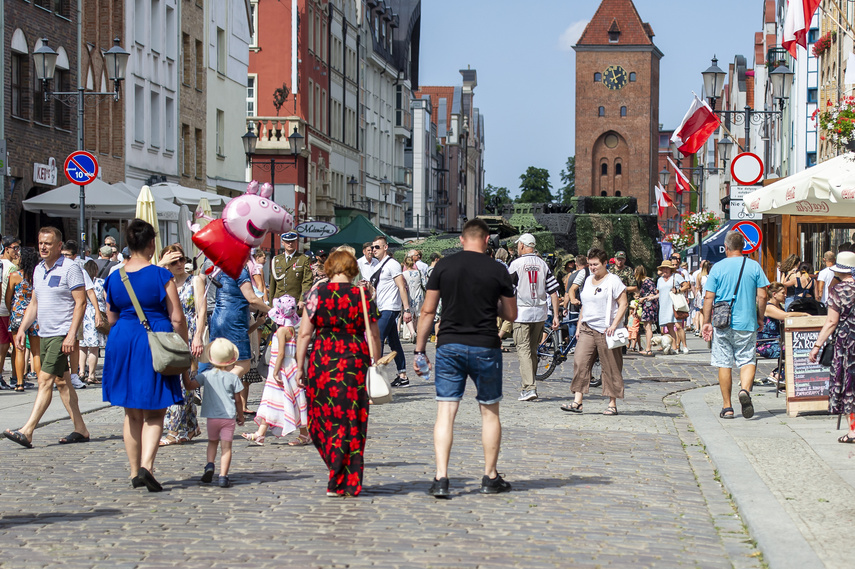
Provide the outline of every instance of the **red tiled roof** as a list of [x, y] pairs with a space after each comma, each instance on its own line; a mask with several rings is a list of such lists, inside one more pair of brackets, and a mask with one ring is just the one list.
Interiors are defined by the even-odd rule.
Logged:
[[429, 96], [431, 101], [431, 105], [434, 110], [431, 116], [433, 124], [437, 124], [437, 115], [439, 107], [439, 99], [444, 98], [447, 100], [446, 106], [447, 112], [447, 123], [449, 129], [451, 125], [451, 114], [454, 91], [454, 87], [438, 86], [421, 86], [414, 94], [415, 98], [422, 98], [424, 94]]
[[576, 45], [616, 45], [609, 42], [608, 33], [611, 27], [617, 25], [620, 31], [618, 45], [653, 45], [652, 39], [653, 31], [649, 24], [642, 22], [632, 0], [602, 0], [601, 4], [578, 41]]

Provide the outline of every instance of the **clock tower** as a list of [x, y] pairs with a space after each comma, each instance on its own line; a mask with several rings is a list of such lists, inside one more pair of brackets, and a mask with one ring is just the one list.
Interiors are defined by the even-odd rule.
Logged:
[[650, 25], [641, 20], [632, 0], [603, 0], [574, 47], [576, 54], [575, 146], [577, 196], [615, 196], [636, 197], [640, 214], [655, 212], [654, 187], [658, 180], [659, 94], [659, 63], [663, 54], [653, 43], [654, 34]]

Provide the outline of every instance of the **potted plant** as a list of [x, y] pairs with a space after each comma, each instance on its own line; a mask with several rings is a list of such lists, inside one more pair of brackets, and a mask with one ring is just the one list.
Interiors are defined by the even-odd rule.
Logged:
[[819, 112], [819, 108], [814, 111], [813, 119], [819, 121], [819, 126], [823, 132], [820, 136], [820, 140], [828, 140], [837, 147], [851, 148], [855, 140], [853, 136], [855, 129], [855, 96], [845, 96], [838, 105], [828, 100], [824, 111]]
[[819, 57], [826, 51], [831, 47], [831, 43], [835, 40], [837, 34], [835, 30], [833, 30], [828, 32], [822, 36], [814, 43], [812, 48], [812, 52], [815, 57]]
[[693, 234], [696, 232], [714, 231], [722, 224], [722, 220], [715, 213], [708, 211], [703, 211], [684, 215], [682, 221], [683, 233], [688, 234]]

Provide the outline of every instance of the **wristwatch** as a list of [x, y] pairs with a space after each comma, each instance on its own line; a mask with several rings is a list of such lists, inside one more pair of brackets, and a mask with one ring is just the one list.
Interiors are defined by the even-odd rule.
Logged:
[[411, 313], [411, 309], [409, 308], [407, 308], [402, 312], [407, 313]]

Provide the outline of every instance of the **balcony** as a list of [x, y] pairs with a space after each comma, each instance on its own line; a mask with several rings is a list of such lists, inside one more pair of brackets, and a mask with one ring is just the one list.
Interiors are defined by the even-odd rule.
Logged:
[[413, 178], [413, 174], [411, 169], [402, 167], [395, 167], [394, 172], [394, 184], [397, 186], [404, 186], [408, 188], [412, 187]]
[[[289, 137], [296, 127], [298, 133], [305, 137], [306, 133], [305, 124], [299, 117], [291, 116], [287, 117], [247, 117], [247, 127], [252, 129], [258, 137], [256, 149], [256, 154], [290, 154], [291, 150]], [[304, 148], [306, 147], [304, 137]]]

